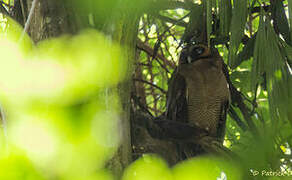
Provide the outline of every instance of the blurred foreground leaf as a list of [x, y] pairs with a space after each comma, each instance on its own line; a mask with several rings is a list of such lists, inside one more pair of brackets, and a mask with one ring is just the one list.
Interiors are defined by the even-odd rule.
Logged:
[[[20, 174], [12, 176], [10, 171], [3, 172], [0, 179], [61, 179], [112, 179], [110, 173], [103, 171], [105, 163], [113, 154], [118, 146], [121, 135], [119, 131], [119, 118], [120, 106], [119, 99], [114, 89], [109, 93], [105, 93], [124, 79], [125, 64], [120, 47], [108, 40], [100, 33], [93, 30], [87, 30], [79, 35], [70, 37], [66, 36], [59, 38], [46, 40], [24, 53], [14, 39], [0, 39], [0, 53], [2, 57], [0, 61], [0, 101], [4, 106], [8, 119], [9, 152], [17, 152], [16, 156], [22, 157], [25, 153], [26, 161], [16, 161], [8, 155], [0, 159], [0, 165], [7, 165], [12, 164], [16, 167], [21, 166]], [[1, 149], [5, 149], [4, 145]]]
[[241, 180], [242, 176], [240, 170], [232, 163], [226, 161], [217, 157], [216, 157], [200, 156], [202, 157], [198, 157], [184, 161], [181, 163], [176, 165], [173, 169], [174, 180], [192, 180], [196, 179], [205, 180], [223, 180], [227, 179], [236, 180]]
[[168, 168], [167, 164], [161, 159], [154, 155], [142, 155], [144, 156], [134, 162], [126, 169], [124, 174], [122, 180], [171, 180], [172, 178], [170, 170]]
[[0, 91], [9, 97], [13, 97], [12, 101], [17, 99], [16, 103], [22, 102], [36, 98], [42, 98], [41, 100], [50, 103], [68, 104], [82, 99], [94, 95], [98, 89], [107, 86], [111, 86], [116, 84], [123, 79], [126, 66], [120, 50], [118, 46], [110, 42], [98, 32], [92, 30], [88, 30], [75, 37], [64, 37], [57, 39], [46, 40], [40, 43], [29, 57], [24, 57], [21, 52], [13, 42], [1, 41], [1, 48], [0, 52], [3, 58], [0, 61], [0, 80], [1, 84]]
[[45, 179], [36, 169], [32, 163], [31, 163], [27, 157], [13, 154], [10, 154], [10, 155], [3, 157], [0, 158], [0, 179], [7, 180], [41, 180]]

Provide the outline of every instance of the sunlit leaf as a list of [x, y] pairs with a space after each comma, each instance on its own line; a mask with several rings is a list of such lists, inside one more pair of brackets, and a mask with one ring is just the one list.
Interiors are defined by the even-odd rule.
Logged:
[[41, 174], [28, 158], [23, 155], [18, 155], [14, 153], [11, 153], [10, 155], [3, 157], [3, 153], [1, 158], [0, 159], [0, 179], [19, 180], [19, 179], [26, 180], [43, 180], [47, 179], [46, 177]]
[[244, 46], [243, 50], [239, 52], [237, 56], [236, 56], [234, 61], [234, 65], [233, 67], [235, 68], [239, 66], [242, 62], [250, 59], [253, 55], [255, 43], [255, 37], [257, 36], [253, 36], [252, 38], [248, 40], [247, 44]]
[[152, 155], [143, 155], [143, 157], [142, 157], [131, 164], [126, 170], [123, 176], [122, 180], [171, 180], [172, 178], [171, 172], [168, 168], [167, 164], [161, 159], [156, 156]]
[[42, 100], [51, 103], [62, 97], [62, 101], [58, 102], [64, 104], [94, 95], [98, 88], [106, 86], [112, 86], [122, 80], [125, 74], [126, 66], [122, 53], [118, 46], [108, 41], [100, 34], [94, 31], [87, 31], [75, 37], [65, 37], [58, 39], [47, 40], [40, 43], [30, 57], [24, 57], [21, 52], [14, 43], [4, 44], [8, 41], [0, 41], [4, 46], [0, 52], [10, 58], [1, 58], [0, 73], [1, 77], [0, 81], [2, 85], [1, 89], [5, 96], [19, 97], [17, 102], [23, 102], [30, 98], [42, 98]]
[[[4, 38], [0, 40], [1, 47], [0, 52], [3, 57], [0, 61], [1, 102], [9, 116], [9, 146], [13, 152], [16, 148], [22, 154], [27, 154], [28, 162], [39, 169], [34, 171], [40, 174], [45, 170], [48, 176], [59, 176], [65, 179], [93, 179], [99, 177], [96, 171], [104, 166], [105, 161], [112, 156], [120, 142], [121, 133], [119, 129], [119, 101], [115, 91], [104, 95], [104, 89], [113, 87], [123, 79], [126, 68], [123, 55], [119, 46], [111, 42], [101, 34], [91, 29], [73, 37], [65, 36], [60, 38], [47, 40], [42, 42], [31, 51], [23, 52], [13, 38], [9, 40]], [[107, 179], [112, 179], [111, 175], [99, 175]], [[26, 177], [34, 173], [33, 169], [28, 171]], [[32, 179], [42, 179], [40, 178], [28, 178]]]
[[[28, 34], [24, 32], [22, 27], [15, 21], [9, 17], [5, 17], [7, 22], [6, 21], [6, 26], [7, 26], [6, 30], [3, 32], [0, 31], [0, 41], [7, 41], [8, 38], [10, 41], [17, 42], [19, 47], [19, 48], [24, 55], [27, 55], [31, 50], [33, 45], [32, 41], [28, 35]], [[1, 52], [1, 58], [7, 59], [8, 58], [9, 60], [9, 55], [8, 53], [2, 54]], [[1, 45], [1, 48], [5, 46]], [[7, 49], [7, 44], [6, 47]]]
[[212, 157], [205, 156], [201, 157], [198, 157], [191, 159], [188, 160], [176, 165], [173, 169], [174, 180], [180, 180], [207, 179], [215, 179], [213, 180], [224, 178], [221, 176], [223, 176], [227, 179], [241, 180], [242, 176], [240, 171], [237, 166], [232, 163], [216, 157]]

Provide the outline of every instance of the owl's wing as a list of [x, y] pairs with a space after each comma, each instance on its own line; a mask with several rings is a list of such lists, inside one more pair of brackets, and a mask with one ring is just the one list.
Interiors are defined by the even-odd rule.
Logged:
[[229, 107], [229, 101], [223, 101], [221, 104], [220, 112], [221, 112], [219, 116], [220, 116], [219, 119], [217, 129], [217, 137], [221, 143], [222, 142], [223, 142], [225, 134], [226, 121], [228, 109]]
[[187, 107], [186, 88], [186, 81], [184, 77], [180, 74], [178, 73], [178, 69], [176, 69], [172, 75], [169, 84], [167, 95], [166, 113], [166, 117], [170, 120], [172, 120], [182, 122], [187, 122]]
[[[219, 120], [217, 128], [217, 136], [220, 141], [223, 142], [225, 134], [226, 124], [227, 114], [229, 109], [230, 101], [230, 93], [228, 90], [227, 95], [228, 93], [228, 98], [227, 96], [224, 102], [224, 99], [221, 103], [219, 118]], [[228, 73], [228, 69], [222, 58], [220, 56], [221, 69], [225, 79], [226, 79], [228, 85], [229, 74]]]

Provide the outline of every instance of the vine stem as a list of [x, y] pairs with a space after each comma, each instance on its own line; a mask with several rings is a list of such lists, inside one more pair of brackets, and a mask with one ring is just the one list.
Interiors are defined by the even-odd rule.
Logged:
[[8, 138], [7, 127], [7, 123], [5, 113], [3, 109], [1, 103], [0, 106], [0, 116], [2, 125], [3, 133], [5, 141], [6, 148], [8, 148]]
[[36, 5], [38, 1], [39, 0], [33, 0], [31, 8], [26, 22], [23, 30], [21, 35], [19, 39], [19, 43], [23, 40], [25, 33], [29, 32], [28, 31], [29, 25], [30, 27], [31, 21], [33, 16], [32, 16], [35, 10]]

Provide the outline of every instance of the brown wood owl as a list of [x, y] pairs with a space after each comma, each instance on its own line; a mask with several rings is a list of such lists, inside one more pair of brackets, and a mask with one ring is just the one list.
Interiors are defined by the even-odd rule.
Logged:
[[182, 50], [178, 66], [171, 78], [167, 95], [167, 108], [166, 115], [168, 119], [181, 122], [187, 123], [206, 130], [208, 135], [217, 139], [222, 143], [224, 138], [225, 133], [226, 115], [229, 103], [230, 96], [227, 82], [222, 70], [223, 61], [217, 50], [218, 49], [208, 47], [204, 45], [190, 45]]

